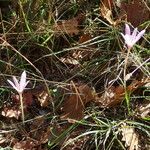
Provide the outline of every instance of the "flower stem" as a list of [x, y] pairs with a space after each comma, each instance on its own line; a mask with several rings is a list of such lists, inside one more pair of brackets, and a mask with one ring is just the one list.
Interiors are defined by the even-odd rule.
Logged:
[[126, 79], [127, 65], [129, 56], [131, 49], [132, 48], [128, 48], [127, 53], [124, 64], [124, 86], [126, 89]]
[[24, 112], [23, 99], [22, 93], [19, 93], [19, 95], [21, 107], [22, 119], [24, 125], [25, 118], [24, 117]]
[[131, 49], [132, 48], [128, 48], [127, 54], [125, 59], [124, 66], [124, 82], [125, 94], [125, 98], [128, 110], [129, 115], [130, 113], [130, 99], [128, 95], [127, 86], [126, 82], [127, 68], [128, 60]]

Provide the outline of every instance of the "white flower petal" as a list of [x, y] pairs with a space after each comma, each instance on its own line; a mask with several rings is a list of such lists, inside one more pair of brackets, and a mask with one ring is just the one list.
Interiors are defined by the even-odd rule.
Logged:
[[129, 35], [125, 35], [125, 43], [126, 43], [128, 48], [131, 48], [133, 45], [131, 38], [131, 36]]
[[128, 24], [125, 24], [125, 34], [130, 35], [131, 33], [130, 28]]
[[26, 71], [24, 71], [21, 76], [20, 83], [20, 90], [23, 91], [25, 87], [26, 83]]
[[27, 81], [24, 88], [26, 87], [29, 82], [30, 81]]
[[18, 81], [16, 77], [14, 76], [13, 75], [13, 80], [16, 87], [19, 89], [20, 86]]
[[7, 80], [12, 87], [17, 91], [19, 91], [19, 90], [12, 81], [8, 80]]
[[136, 37], [138, 31], [136, 27], [133, 32], [131, 37], [132, 39], [132, 41], [134, 41]]
[[135, 39], [135, 43], [144, 35], [145, 31], [146, 30], [143, 30], [140, 32], [139, 33], [136, 37]]
[[125, 39], [125, 36], [122, 32], [121, 34], [124, 39]]

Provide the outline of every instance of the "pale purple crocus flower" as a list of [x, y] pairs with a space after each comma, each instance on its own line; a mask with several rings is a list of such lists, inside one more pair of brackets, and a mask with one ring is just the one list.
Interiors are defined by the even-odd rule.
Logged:
[[24, 111], [23, 96], [23, 92], [25, 88], [29, 82], [30, 81], [26, 81], [26, 71], [23, 71], [22, 75], [21, 73], [20, 83], [18, 79], [17, 81], [17, 79], [14, 75], [13, 78], [13, 82], [9, 80], [7, 80], [12, 87], [18, 92], [20, 100], [21, 108], [22, 116], [23, 124], [25, 120]]
[[128, 49], [132, 48], [135, 43], [144, 35], [145, 31], [146, 30], [142, 30], [141, 32], [138, 32], [137, 28], [134, 29], [131, 35], [131, 31], [130, 28], [128, 24], [125, 24], [125, 34], [121, 33], [121, 34], [125, 41], [126, 46], [127, 44]]
[[25, 88], [29, 82], [30, 81], [26, 81], [26, 71], [23, 71], [22, 75], [21, 73], [20, 83], [18, 79], [17, 81], [17, 79], [14, 75], [13, 78], [13, 82], [9, 80], [7, 80], [12, 87], [20, 94], [22, 94]]

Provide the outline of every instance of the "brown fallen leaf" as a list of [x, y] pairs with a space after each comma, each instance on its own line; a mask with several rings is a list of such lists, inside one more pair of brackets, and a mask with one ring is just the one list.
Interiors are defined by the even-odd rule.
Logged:
[[[73, 50], [72, 56], [73, 58], [79, 61], [89, 60], [93, 58], [92, 57], [95, 53], [95, 51], [93, 51], [93, 47], [95, 50], [95, 46], [93, 45], [89, 46], [86, 46], [86, 48], [80, 48], [74, 51]], [[78, 41], [78, 43], [83, 45], [83, 43], [88, 41], [92, 39], [92, 38], [91, 34], [85, 33], [81, 35]]]
[[141, 0], [133, 0], [129, 2], [122, 1], [121, 4], [120, 8], [123, 13], [124, 10], [124, 12], [127, 16], [127, 21], [131, 23], [132, 25], [136, 27], [137, 26], [138, 26], [146, 21], [148, 21], [150, 18], [150, 12], [145, 4], [150, 2], [146, 1], [148, 2], [145, 1], [145, 2]]
[[128, 150], [139, 150], [139, 138], [137, 137], [139, 137], [137, 133], [135, 131], [134, 127], [129, 126], [125, 124], [124, 123], [121, 127], [122, 141], [126, 142], [125, 143], [125, 147], [128, 147]]
[[34, 97], [35, 96], [37, 98], [38, 102], [40, 102], [41, 107], [47, 107], [50, 103], [51, 105], [52, 99], [52, 97], [50, 93], [46, 87], [44, 86], [39, 86], [41, 87], [37, 87], [37, 88], [30, 91]]
[[43, 132], [40, 137], [40, 143], [43, 144], [44, 144], [49, 141], [50, 135], [51, 135], [51, 131], [50, 127], [47, 127], [46, 131]]
[[75, 59], [71, 57], [69, 58], [70, 57], [65, 58], [67, 57], [63, 57], [59, 59], [62, 60], [60, 61], [66, 64], [76, 65], [80, 65], [79, 61], [78, 61]]
[[0, 145], [2, 145], [6, 140], [7, 142], [7, 138], [5, 137], [1, 134], [0, 135]]
[[124, 87], [120, 86], [116, 87], [112, 86], [110, 87], [108, 87], [102, 95], [99, 100], [101, 107], [113, 107], [122, 102], [124, 98], [124, 93], [125, 95], [124, 91], [125, 93]]
[[112, 8], [113, 4], [113, 0], [102, 0], [101, 4], [102, 3], [100, 6], [100, 10], [101, 16], [107, 20], [111, 25], [115, 25], [116, 24], [114, 20], [113, 19]]
[[15, 145], [13, 146], [13, 150], [31, 150], [37, 145], [31, 140], [24, 140], [26, 141], [22, 141], [15, 143]]
[[[30, 126], [31, 134], [30, 136], [32, 136], [32, 130], [34, 130], [40, 128], [44, 123], [44, 118], [42, 117], [40, 118], [38, 118], [33, 121]], [[35, 136], [35, 133], [34, 134]]]
[[[116, 87], [112, 86], [105, 89], [105, 91], [100, 98], [97, 99], [97, 102], [101, 104], [99, 105], [102, 107], [114, 107], [119, 104], [124, 100], [125, 94], [125, 90], [123, 86], [119, 85]], [[142, 86], [147, 83], [146, 82], [145, 80], [141, 81], [137, 81], [137, 80], [133, 82], [128, 86], [127, 85], [127, 90], [130, 94], [131, 93], [141, 86]]]
[[48, 123], [45, 123], [45, 120], [43, 116], [42, 118], [38, 118], [31, 123], [30, 128], [30, 132], [29, 136], [33, 139], [39, 142], [37, 143], [40, 145], [45, 143], [48, 142], [49, 138], [51, 134], [51, 130]]
[[137, 113], [138, 111], [138, 116], [142, 117], [140, 118], [145, 118], [149, 117], [150, 119], [150, 102], [149, 102], [145, 104], [143, 104], [140, 106], [138, 106]]
[[9, 118], [14, 118], [19, 119], [19, 118], [21, 114], [21, 110], [17, 109], [19, 108], [13, 107], [9, 108], [5, 107], [4, 108], [1, 113], [2, 115], [3, 116]]
[[78, 21], [75, 19], [69, 19], [71, 20], [66, 20], [59, 22], [58, 23], [54, 25], [54, 30], [56, 33], [63, 34], [67, 34], [73, 36], [75, 34], [76, 36], [79, 32], [78, 27]]
[[[33, 100], [32, 96], [33, 96], [31, 92], [29, 91], [25, 91], [27, 92], [23, 92], [23, 99], [25, 109], [26, 107], [31, 105]], [[14, 103], [18, 105], [20, 105], [19, 95], [17, 94], [12, 94], [11, 97]]]
[[[63, 148], [61, 149], [66, 150], [79, 150], [83, 149], [83, 145], [85, 145], [87, 144], [86, 150], [87, 148], [88, 150], [87, 146], [88, 148], [88, 143], [87, 143], [90, 138], [90, 136], [88, 135], [84, 135], [86, 136], [81, 137], [78, 139], [74, 140], [75, 138], [85, 131], [85, 128], [81, 127], [77, 127], [79, 128], [75, 128], [77, 129], [75, 130], [69, 134], [69, 135], [62, 145], [64, 146], [62, 146]], [[67, 144], [68, 143], [70, 144]]]
[[81, 35], [79, 39], [78, 43], [81, 44], [91, 39], [92, 39], [92, 35], [88, 33], [85, 33]]
[[59, 35], [63, 34], [67, 34], [71, 36], [76, 35], [78, 35], [80, 31], [79, 27], [81, 23], [84, 19], [83, 20], [84, 16], [81, 14], [78, 15], [78, 16], [71, 19], [67, 20], [60, 21], [55, 24], [54, 23], [53, 29], [55, 34], [56, 33]]
[[61, 119], [66, 120], [67, 120], [71, 123], [75, 122], [72, 120], [81, 120], [83, 117], [83, 112], [86, 104], [92, 100], [94, 99], [93, 92], [89, 86], [85, 84], [78, 85], [80, 84], [74, 85], [76, 84], [72, 82], [70, 87], [70, 91], [71, 93], [68, 98], [64, 101], [64, 104], [62, 110], [64, 112], [62, 116], [61, 114]]
[[52, 101], [52, 97], [51, 96], [48, 92], [43, 90], [40, 94], [39, 92], [38, 99], [39, 101], [41, 106], [43, 107], [47, 107], [50, 103]]
[[[95, 53], [95, 51], [92, 51], [94, 50], [92, 49], [96, 47], [92, 45], [93, 46], [86, 46], [86, 48], [79, 48], [75, 50], [70, 52], [71, 53], [66, 53], [68, 54], [64, 57], [60, 58], [61, 62], [62, 62], [68, 65], [68, 64], [73, 66], [77, 68], [80, 67], [81, 67], [80, 61], [81, 62], [86, 60], [90, 60]], [[93, 38], [92, 37], [90, 34], [82, 34], [79, 39], [78, 42], [80, 44], [82, 44], [87, 41]]]
[[113, 0], [102, 0], [102, 2], [107, 8], [111, 9], [113, 6]]

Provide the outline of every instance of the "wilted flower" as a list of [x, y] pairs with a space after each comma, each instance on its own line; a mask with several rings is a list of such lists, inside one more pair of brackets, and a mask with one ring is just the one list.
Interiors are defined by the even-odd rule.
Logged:
[[129, 49], [132, 48], [135, 43], [144, 35], [145, 31], [146, 30], [142, 30], [142, 31], [138, 33], [138, 31], [136, 27], [133, 32], [132, 31], [132, 35], [131, 32], [130, 28], [128, 24], [126, 24], [125, 27], [125, 34], [121, 33], [121, 34], [125, 41], [125, 43]]
[[19, 82], [15, 76], [13, 76], [13, 82], [9, 80], [7, 80], [11, 85], [18, 93], [22, 93], [27, 85], [29, 81], [26, 81], [26, 71], [24, 71], [21, 76], [20, 80], [20, 84]]

